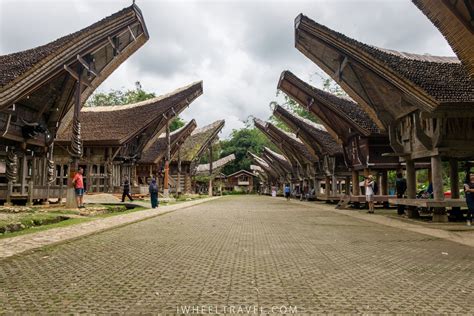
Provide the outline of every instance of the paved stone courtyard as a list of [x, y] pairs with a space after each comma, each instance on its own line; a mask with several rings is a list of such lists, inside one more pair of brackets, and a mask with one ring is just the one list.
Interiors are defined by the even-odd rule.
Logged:
[[251, 196], [227, 197], [84, 238], [31, 253], [0, 260], [0, 312], [92, 313], [174, 313], [186, 311], [187, 306], [194, 306], [194, 312], [247, 313], [246, 309], [262, 308], [263, 312], [281, 311], [305, 313], [330, 312], [469, 313], [474, 313], [474, 248], [432, 237], [364, 221], [332, 212], [330, 207], [287, 202], [279, 198]]

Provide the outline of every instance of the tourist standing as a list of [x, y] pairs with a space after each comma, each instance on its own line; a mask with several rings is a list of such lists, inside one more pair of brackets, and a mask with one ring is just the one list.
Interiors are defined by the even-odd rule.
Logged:
[[474, 173], [471, 173], [469, 177], [469, 178], [464, 185], [464, 189], [466, 200], [466, 202], [468, 207], [467, 220], [467, 225], [470, 226], [472, 225], [472, 222], [474, 218]]
[[79, 208], [83, 208], [85, 207], [83, 202], [84, 188], [83, 174], [84, 170], [81, 166], [75, 174], [72, 180], [72, 183], [75, 190], [76, 201], [78, 209]]
[[[396, 176], [396, 190], [397, 198], [403, 198], [405, 193], [407, 189], [407, 186], [406, 179], [404, 179], [402, 173], [398, 172]], [[405, 205], [399, 204], [397, 206], [397, 211], [398, 215], [404, 215]]]
[[290, 186], [289, 184], [286, 184], [284, 189], [284, 193], [285, 197], [289, 202], [290, 199], [290, 195], [291, 191]]
[[159, 202], [158, 199], [158, 186], [155, 178], [153, 178], [149, 186], [149, 190], [151, 202], [152, 209], [158, 207]]
[[374, 188], [375, 186], [375, 182], [373, 178], [373, 175], [368, 175], [363, 182], [363, 185], [365, 188], [366, 201], [368, 204], [368, 209], [369, 207], [368, 213], [374, 213], [374, 198], [375, 192]]
[[125, 197], [127, 197], [131, 200], [129, 201], [133, 201], [133, 199], [131, 195], [130, 194], [130, 182], [127, 176], [124, 176], [123, 188], [122, 201], [123, 202], [125, 201]]

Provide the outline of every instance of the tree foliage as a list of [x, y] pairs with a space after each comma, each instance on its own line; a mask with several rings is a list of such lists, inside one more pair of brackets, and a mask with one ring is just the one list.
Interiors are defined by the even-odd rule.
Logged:
[[[276, 101], [271, 101], [269, 105], [272, 110], [278, 105], [291, 112], [296, 114], [301, 117], [308, 119], [314, 122], [319, 123], [318, 117], [316, 117], [306, 109], [298, 104], [297, 102], [284, 93], [283, 94], [279, 89], [276, 94], [277, 98], [281, 93], [284, 98], [284, 103], [280, 104]], [[272, 114], [269, 119], [271, 123], [280, 128], [287, 131], [291, 131], [290, 130], [287, 125], [274, 115]]]
[[325, 78], [327, 79], [323, 79], [323, 91], [329, 92], [333, 94], [339, 96], [346, 97], [348, 96], [346, 92], [332, 79], [330, 78]]
[[171, 132], [176, 130], [182, 127], [186, 124], [186, 122], [178, 116], [172, 122], [171, 120], [170, 126], [170, 130]]
[[233, 153], [235, 154], [236, 158], [235, 160], [227, 165], [223, 169], [223, 173], [228, 175], [242, 169], [246, 170], [250, 170], [250, 166], [252, 163], [251, 159], [248, 157], [247, 152], [250, 151], [255, 154], [259, 155], [263, 152], [263, 148], [266, 146], [276, 150], [275, 145], [273, 145], [261, 131], [254, 127], [248, 124], [246, 127], [238, 130], [233, 130], [230, 139], [221, 141], [220, 144], [221, 150], [220, 157], [224, 157]]
[[[119, 90], [115, 90], [113, 89], [106, 93], [102, 92], [96, 92], [86, 101], [85, 106], [92, 107], [100, 106], [123, 105], [131, 104], [136, 103], [150, 99], [156, 97], [155, 92], [148, 92], [143, 89], [141, 84], [138, 80], [135, 84], [135, 89]], [[173, 131], [185, 125], [185, 123], [179, 116], [171, 122], [170, 127], [170, 131]]]

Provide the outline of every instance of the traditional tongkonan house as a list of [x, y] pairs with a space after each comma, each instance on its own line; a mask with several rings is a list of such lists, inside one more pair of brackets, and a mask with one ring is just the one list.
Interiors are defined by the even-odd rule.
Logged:
[[[280, 106], [276, 106], [273, 113], [276, 117], [283, 121], [302, 141], [313, 154], [319, 157], [319, 169], [316, 177], [316, 181], [315, 185], [317, 198], [321, 200], [332, 201], [337, 201], [341, 198], [342, 190], [341, 183], [345, 180], [346, 186], [346, 193], [348, 193], [347, 185], [349, 182], [350, 173], [344, 161], [342, 146], [336, 142], [334, 138], [330, 135], [322, 125], [316, 123], [292, 113]], [[320, 195], [320, 179], [325, 178], [325, 195]]]
[[[465, 67], [454, 57], [440, 57], [428, 55], [419, 55], [378, 48], [364, 44], [332, 30], [311, 20], [301, 14], [295, 20], [295, 39], [297, 48], [337, 81], [348, 94], [364, 109], [383, 132], [388, 132], [392, 149], [401, 160], [406, 162], [407, 173], [408, 199], [392, 201], [412, 206], [435, 207], [433, 221], [447, 221], [446, 207], [466, 205], [459, 197], [458, 160], [465, 160], [474, 158], [474, 86]], [[431, 169], [434, 201], [415, 199], [416, 193], [415, 161], [431, 161]], [[442, 160], [449, 160], [452, 198], [446, 201], [443, 192]], [[416, 216], [417, 212], [410, 212], [409, 216]]]
[[158, 180], [159, 188], [163, 188], [162, 170], [165, 164], [165, 158], [169, 147], [169, 156], [173, 159], [177, 153], [180, 147], [191, 134], [197, 126], [194, 119], [184, 126], [177, 130], [170, 133], [169, 136], [169, 146], [168, 145], [168, 139], [166, 134], [161, 134], [160, 137], [151, 139], [147, 149], [143, 151], [140, 159], [137, 163], [136, 172], [137, 177], [136, 182], [140, 188], [140, 193], [148, 193], [148, 187], [150, 178], [154, 178]]
[[264, 122], [258, 119], [254, 119], [255, 126], [265, 134], [269, 139], [272, 142], [279, 148], [290, 163], [292, 167], [292, 174], [297, 177], [291, 181], [298, 186], [300, 190], [307, 188], [308, 192], [312, 189], [314, 183], [316, 172], [316, 165], [318, 161], [318, 157], [311, 153], [304, 144], [295, 134], [284, 131], [269, 122]]
[[271, 186], [270, 188], [268, 184], [269, 182], [268, 176], [264, 169], [258, 165], [252, 165], [254, 164], [250, 165], [250, 169], [258, 179], [257, 186], [257, 193], [262, 194], [270, 194], [271, 190]]
[[53, 160], [53, 141], [60, 127], [74, 118], [73, 146], [70, 153], [75, 157], [82, 155], [80, 136], [81, 129], [79, 117], [73, 114], [79, 112], [83, 103], [100, 84], [123, 62], [145, 43], [149, 37], [141, 12], [136, 5], [132, 5], [92, 25], [77, 32], [58, 39], [48, 44], [24, 51], [0, 56], [0, 147], [0, 199], [9, 202], [14, 199], [28, 199], [29, 204], [36, 200], [47, 201], [49, 196], [58, 196], [60, 187], [51, 183], [55, 180], [55, 164]]
[[274, 151], [267, 147], [264, 147], [261, 157], [265, 162], [269, 165], [279, 174], [280, 182], [283, 186], [286, 183], [290, 184], [296, 176], [293, 171], [291, 164], [286, 158], [286, 157]]
[[255, 174], [247, 170], [243, 170], [243, 169], [226, 176], [226, 190], [229, 191], [239, 192], [250, 193], [254, 191], [254, 180]]
[[370, 171], [377, 171], [380, 175], [381, 190], [376, 197], [376, 201], [388, 202], [388, 171], [400, 169], [399, 157], [382, 155], [386, 153], [393, 153], [387, 134], [382, 132], [366, 113], [354, 102], [348, 98], [340, 97], [313, 87], [300, 79], [288, 71], [284, 71], [280, 78], [278, 88], [292, 98], [302, 106], [318, 117], [327, 130], [342, 146], [345, 163], [352, 172], [352, 189], [351, 202], [365, 202], [365, 196], [360, 194], [359, 179], [359, 172], [363, 171], [366, 177]]
[[[228, 164], [235, 160], [235, 154], [231, 154], [216, 160], [209, 163], [204, 164], [200, 164], [196, 167], [196, 171], [195, 176], [199, 177], [200, 176], [207, 177], [209, 178], [208, 182], [204, 185], [196, 180], [197, 191], [201, 193], [206, 192], [208, 193], [211, 190], [209, 186], [217, 187], [219, 194], [222, 194], [223, 185], [226, 177], [222, 177], [221, 170]], [[216, 178], [218, 181], [216, 182]]]
[[[196, 188], [191, 178], [196, 174], [196, 169], [202, 156], [208, 151], [209, 153], [210, 160], [212, 160], [212, 146], [218, 139], [218, 135], [224, 126], [225, 122], [224, 120], [218, 120], [204, 127], [195, 129], [191, 135], [186, 140], [183, 145], [179, 148], [178, 153], [172, 161], [171, 159], [170, 170], [171, 177], [168, 186], [178, 194], [183, 192], [187, 194], [195, 192]], [[178, 183], [178, 174], [183, 174], [183, 176]], [[212, 196], [212, 191], [208, 193]]]
[[273, 186], [276, 190], [283, 189], [284, 181], [285, 180], [281, 179], [279, 173], [267, 163], [264, 159], [249, 151], [248, 155], [251, 160], [264, 171], [259, 173], [262, 177], [263, 184], [263, 192], [260, 193], [271, 194], [272, 188]]
[[[128, 176], [132, 180], [132, 190], [136, 190], [138, 183], [133, 180], [137, 179], [136, 167], [141, 158], [142, 153], [152, 147], [155, 142], [173, 119], [203, 92], [202, 82], [197, 82], [179, 89], [171, 93], [134, 104], [113, 106], [84, 107], [81, 111], [81, 116], [83, 120], [82, 129], [82, 143], [84, 147], [84, 153], [78, 162], [79, 166], [84, 168], [84, 181], [89, 192], [115, 192], [120, 190], [124, 176]], [[65, 181], [68, 173], [63, 170], [70, 170], [71, 128], [65, 128], [63, 133], [59, 133], [56, 143], [55, 159], [58, 176], [57, 182], [60, 187]]]
[[470, 0], [459, 1], [455, 0], [434, 1], [430, 0], [412, 0], [415, 5], [428, 17], [444, 36], [466, 69], [471, 79], [474, 80], [474, 26], [473, 22], [474, 18], [474, 3]]

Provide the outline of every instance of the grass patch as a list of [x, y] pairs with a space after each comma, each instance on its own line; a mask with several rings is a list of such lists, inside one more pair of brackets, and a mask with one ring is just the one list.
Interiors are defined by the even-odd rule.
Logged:
[[46, 225], [38, 226], [31, 227], [20, 231], [8, 233], [0, 234], [0, 239], [14, 237], [38, 232], [48, 230], [54, 228], [64, 227], [77, 224], [94, 220], [94, 218], [73, 218], [65, 220], [64, 220], [60, 222]]
[[[77, 212], [68, 210], [56, 210], [49, 213], [30, 214], [17, 220], [11, 221], [0, 221], [0, 227], [13, 223], [20, 223], [25, 226], [22, 230], [11, 232], [0, 233], [0, 239], [13, 237], [48, 230], [48, 229], [64, 227], [103, 218], [145, 210], [145, 207], [137, 207], [128, 210], [122, 205], [111, 205], [107, 207], [108, 213], [99, 214], [94, 216], [77, 218], [70, 218], [54, 223], [48, 223], [48, 221], [56, 218], [62, 216], [66, 217], [71, 214], [77, 214]], [[33, 225], [35, 222], [40, 225]]]

